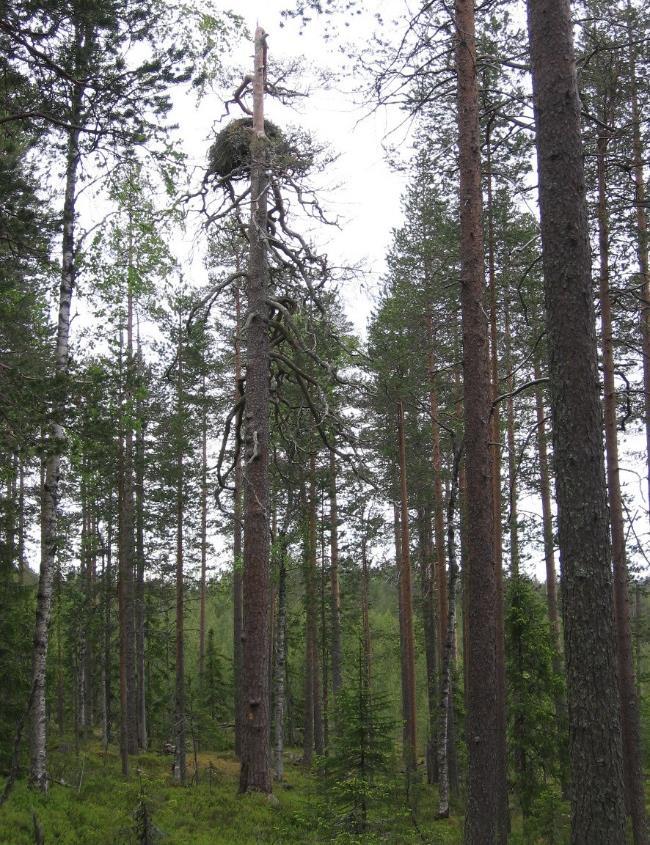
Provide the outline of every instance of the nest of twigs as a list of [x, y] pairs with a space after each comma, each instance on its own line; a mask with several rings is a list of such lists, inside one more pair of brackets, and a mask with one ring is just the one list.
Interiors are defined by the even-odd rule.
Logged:
[[[209, 150], [209, 173], [228, 181], [244, 178], [250, 176], [252, 119], [250, 117], [233, 120], [219, 132]], [[289, 137], [275, 124], [266, 119], [264, 125], [267, 144], [268, 167], [274, 175], [281, 176], [302, 175], [312, 166], [314, 156], [313, 152], [300, 136]]]

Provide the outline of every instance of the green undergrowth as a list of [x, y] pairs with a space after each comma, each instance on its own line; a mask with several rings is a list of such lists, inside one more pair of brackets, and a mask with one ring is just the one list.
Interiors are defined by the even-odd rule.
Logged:
[[[369, 816], [367, 833], [355, 835], [346, 829], [345, 819], [336, 816], [323, 794], [317, 775], [305, 774], [296, 762], [288, 762], [285, 783], [275, 785], [273, 800], [260, 795], [237, 796], [238, 762], [230, 754], [202, 752], [199, 757], [199, 783], [183, 788], [171, 783], [171, 757], [149, 752], [131, 760], [131, 779], [123, 780], [116, 751], [102, 752], [96, 743], [82, 747], [78, 756], [74, 751], [54, 752], [51, 757], [52, 786], [45, 797], [31, 791], [23, 779], [17, 783], [7, 803], [0, 810], [0, 845], [34, 845], [34, 815], [43, 831], [46, 845], [135, 845], [146, 841], [138, 831], [145, 823], [152, 832], [150, 841], [167, 845], [291, 845], [299, 843], [336, 843], [340, 845], [373, 845], [381, 843], [443, 845], [457, 845], [462, 839], [462, 817], [437, 822], [434, 817], [436, 804], [435, 793], [425, 785], [418, 786], [414, 812], [404, 804], [404, 791], [397, 781], [387, 791], [381, 805]], [[194, 773], [193, 761], [188, 761], [190, 778]]]

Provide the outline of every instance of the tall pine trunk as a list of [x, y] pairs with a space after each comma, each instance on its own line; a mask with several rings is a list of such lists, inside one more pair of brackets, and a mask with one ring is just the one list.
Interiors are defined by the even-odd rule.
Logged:
[[367, 548], [367, 539], [366, 528], [362, 523], [361, 554], [361, 605], [362, 627], [362, 645], [364, 681], [366, 691], [370, 690], [371, 669], [372, 657], [371, 634], [369, 615], [369, 601], [370, 581]]
[[[126, 362], [124, 376], [124, 388], [121, 400], [121, 428], [118, 463], [119, 469], [119, 562], [118, 585], [120, 644], [121, 748], [123, 775], [128, 776], [128, 756], [138, 752], [138, 718], [134, 576], [136, 569], [134, 499], [134, 442], [132, 421], [134, 393], [133, 320], [133, 300], [130, 281], [131, 275], [131, 229], [129, 225], [129, 244], [127, 288]], [[122, 330], [120, 330], [120, 343], [122, 348]]]
[[266, 72], [266, 35], [259, 26], [255, 34], [255, 59], [253, 83], [253, 130], [251, 144], [251, 218], [249, 230], [250, 260], [248, 279], [247, 358], [245, 393], [245, 413], [244, 530], [243, 613], [243, 714], [240, 792], [256, 791], [272, 793], [270, 763], [269, 639], [270, 625], [269, 458], [269, 391], [270, 354], [268, 331], [269, 308], [267, 299], [268, 271], [266, 250], [267, 216], [267, 139], [265, 135], [263, 106]]
[[469, 760], [465, 832], [465, 845], [494, 845], [498, 841], [500, 788], [504, 775], [499, 741], [496, 649], [496, 614], [497, 594], [493, 540], [493, 526], [492, 465], [490, 451], [490, 389], [488, 336], [484, 297], [484, 268], [479, 123], [474, 10], [472, 0], [455, 0], [457, 93], [460, 186], [460, 235], [466, 492], [465, 514], [469, 529], [466, 536], [467, 560], [467, 729]]
[[105, 750], [113, 739], [112, 682], [112, 635], [113, 625], [112, 616], [113, 580], [112, 553], [113, 531], [113, 494], [111, 489], [108, 495], [106, 518], [106, 539], [102, 549], [102, 558], [104, 562], [102, 583], [103, 589], [102, 679], [102, 703], [103, 743]]
[[[499, 763], [497, 770], [499, 779], [498, 784], [499, 842], [506, 842], [509, 829], [508, 795], [507, 786], [507, 757], [506, 736], [507, 732], [504, 604], [503, 569], [503, 538], [502, 534], [501, 435], [500, 409], [498, 404], [492, 406], [491, 426], [492, 461], [493, 550], [495, 565], [496, 591], [495, 619], [497, 698], [498, 705], [497, 716]], [[495, 252], [496, 248], [494, 226], [492, 155], [491, 130], [492, 125], [490, 120], [486, 130], [485, 148], [486, 152], [487, 221], [487, 260], [490, 307], [490, 377], [493, 401], [499, 395], [498, 312], [497, 282], [495, 264]]]
[[[206, 379], [204, 371], [202, 378], [201, 394], [202, 398], [201, 439], [201, 500], [200, 504], [201, 514], [201, 555], [199, 597], [199, 675], [202, 682], [204, 674], [205, 662], [206, 597], [207, 577], [207, 498], [208, 494], [207, 483], [207, 416], [206, 393]], [[205, 367], [205, 360], [202, 365]]]
[[400, 399], [397, 403], [397, 427], [399, 456], [401, 527], [401, 550], [399, 575], [400, 609], [402, 617], [403, 657], [404, 665], [402, 678], [404, 685], [403, 695], [405, 723], [404, 761], [408, 772], [415, 772], [417, 760], [415, 677], [415, 660], [413, 620], [410, 552], [408, 502], [408, 492], [406, 468], [406, 452], [403, 403]]
[[569, 0], [528, 0], [528, 24], [532, 67], [547, 326], [550, 357], [549, 368], [560, 551], [562, 568], [562, 595], [569, 718], [569, 751], [572, 779], [572, 845], [624, 845], [625, 829], [619, 694], [617, 689], [610, 551], [595, 330], [580, 113]]
[[309, 457], [308, 490], [306, 499], [305, 522], [304, 574], [306, 611], [305, 688], [305, 719], [304, 760], [305, 766], [311, 765], [313, 750], [322, 755], [324, 748], [324, 741], [320, 660], [318, 641], [317, 562], [317, 526], [316, 471], [315, 452]]
[[456, 591], [458, 575], [455, 534], [455, 514], [458, 495], [458, 483], [461, 455], [461, 451], [455, 449], [453, 461], [452, 474], [447, 510], [447, 554], [449, 561], [448, 614], [441, 668], [440, 698], [438, 707], [437, 750], [439, 794], [437, 818], [445, 818], [449, 816], [449, 797], [452, 786], [450, 774], [450, 722], [453, 715], [453, 697], [452, 693], [456, 604]]
[[338, 535], [338, 514], [336, 456], [334, 451], [330, 449], [329, 460], [329, 478], [330, 486], [329, 490], [330, 506], [330, 579], [331, 601], [331, 654], [332, 676], [332, 690], [335, 696], [342, 684], [342, 658], [341, 635], [340, 606]]
[[[136, 566], [135, 597], [136, 659], [137, 681], [137, 698], [138, 742], [141, 749], [146, 750], [148, 745], [145, 649], [145, 571], [146, 565], [144, 543], [144, 508], [145, 424], [142, 411], [142, 403], [138, 401], [136, 411], [139, 424], [135, 440], [135, 550]], [[141, 359], [138, 350], [138, 363]]]
[[[242, 463], [240, 457], [236, 462], [234, 473], [233, 554], [233, 663], [234, 685], [235, 743], [235, 754], [241, 758], [243, 700], [242, 696], [243, 670], [243, 613], [242, 604], [243, 600], [242, 583], [243, 562], [242, 555]], [[234, 291], [235, 305], [235, 337], [234, 341], [235, 351], [235, 402], [241, 401], [243, 396], [241, 365], [241, 315], [240, 292], [237, 284]]]
[[395, 560], [397, 576], [398, 611], [400, 657], [399, 662], [400, 668], [401, 690], [402, 738], [404, 749], [407, 745], [407, 707], [406, 696], [408, 684], [407, 669], [407, 662], [405, 658], [406, 639], [405, 630], [405, 616], [403, 608], [403, 597], [400, 580], [401, 576], [402, 554], [402, 530], [399, 503], [393, 502], [393, 519], [395, 554]]
[[430, 310], [427, 315], [427, 326], [429, 345], [428, 373], [429, 377], [429, 404], [431, 419], [433, 484], [433, 498], [435, 557], [434, 586], [437, 590], [438, 603], [437, 614], [438, 631], [437, 636], [439, 662], [441, 666], [447, 626], [447, 587], [444, 518], [444, 505], [442, 485], [442, 464], [440, 442], [440, 427], [438, 417], [438, 397], [435, 378], [435, 340], [432, 315]]
[[[600, 131], [597, 142], [597, 168], [599, 260], [602, 360], [604, 376], [604, 420], [606, 463], [611, 529], [618, 678], [621, 703], [621, 721], [623, 745], [623, 769], [627, 811], [631, 817], [635, 845], [644, 845], [647, 841], [643, 769], [641, 751], [640, 716], [634, 674], [628, 586], [628, 573], [619, 463], [616, 414], [617, 404], [614, 369], [613, 329], [609, 277], [609, 219], [607, 201], [607, 157], [608, 136]], [[602, 116], [604, 126], [608, 116], [606, 112]]]
[[321, 670], [321, 684], [322, 694], [321, 699], [323, 731], [323, 754], [327, 748], [329, 740], [329, 704], [328, 700], [329, 692], [329, 660], [327, 614], [327, 586], [328, 576], [326, 564], [325, 539], [324, 488], [320, 490], [320, 525], [319, 529], [320, 541], [320, 648]]
[[434, 567], [431, 528], [431, 507], [418, 508], [419, 556], [421, 608], [425, 655], [427, 699], [429, 719], [426, 752], [426, 762], [427, 780], [429, 784], [435, 783], [437, 770], [436, 757], [436, 733], [438, 709], [436, 651], [436, 621], [434, 587]]
[[286, 581], [287, 575], [286, 565], [287, 549], [286, 535], [281, 535], [281, 544], [278, 571], [278, 601], [275, 664], [275, 698], [274, 702], [275, 752], [275, 778], [279, 781], [284, 780], [284, 736], [286, 673], [286, 661], [287, 589]]
[[183, 326], [179, 313], [178, 336], [177, 404], [176, 413], [177, 418], [176, 493], [176, 629], [175, 656], [175, 739], [176, 743], [175, 778], [182, 786], [186, 783], [186, 752], [185, 748], [186, 736], [185, 676], [184, 633], [184, 544], [183, 537], [184, 515], [184, 460], [183, 437], [184, 422], [183, 383], [183, 355], [182, 336]]

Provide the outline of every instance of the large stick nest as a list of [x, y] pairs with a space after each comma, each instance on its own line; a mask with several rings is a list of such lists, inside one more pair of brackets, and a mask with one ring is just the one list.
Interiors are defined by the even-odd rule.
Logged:
[[[252, 130], [253, 122], [251, 117], [233, 120], [219, 132], [208, 153], [209, 168], [208, 173], [229, 181], [246, 178], [250, 175]], [[314, 154], [307, 137], [298, 133], [288, 136], [275, 124], [268, 120], [264, 120], [264, 127], [267, 143], [268, 167], [274, 175], [289, 177], [304, 175], [313, 164]]]

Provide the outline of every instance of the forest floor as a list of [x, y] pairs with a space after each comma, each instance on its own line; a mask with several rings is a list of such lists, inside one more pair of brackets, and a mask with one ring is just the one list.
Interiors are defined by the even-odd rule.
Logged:
[[[455, 845], [462, 841], [462, 812], [445, 821], [435, 821], [436, 797], [433, 788], [421, 784], [414, 792], [416, 806], [414, 811], [405, 804], [404, 783], [385, 784], [369, 815], [369, 832], [356, 835], [347, 830], [341, 811], [332, 806], [317, 775], [305, 774], [298, 764], [298, 753], [288, 755], [285, 783], [274, 785], [274, 798], [237, 795], [239, 764], [232, 754], [203, 752], [198, 755], [200, 781], [184, 789], [172, 783], [170, 756], [150, 752], [133, 759], [130, 780], [121, 778], [119, 757], [114, 749], [104, 753], [97, 743], [84, 745], [78, 754], [65, 748], [51, 754], [52, 785], [47, 797], [31, 792], [23, 779], [17, 783], [6, 805], [0, 811], [0, 845], [33, 845], [35, 819], [43, 831], [45, 845], [130, 845], [147, 842], [174, 845], [304, 845], [312, 843], [336, 843], [340, 845], [397, 845], [415, 843], [430, 845]], [[142, 837], [143, 805], [153, 835], [148, 841]], [[194, 775], [194, 758], [188, 759], [188, 779]]]

